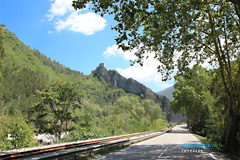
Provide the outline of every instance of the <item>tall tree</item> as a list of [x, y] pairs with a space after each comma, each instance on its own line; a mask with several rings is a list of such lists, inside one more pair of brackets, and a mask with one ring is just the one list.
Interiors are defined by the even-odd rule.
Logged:
[[82, 103], [82, 97], [83, 95], [77, 91], [77, 87], [76, 84], [71, 84], [68, 82], [60, 81], [58, 81], [53, 83], [42, 91], [38, 91], [38, 94], [41, 98], [40, 102], [35, 105], [31, 110], [36, 112], [37, 116], [35, 120], [35, 123], [40, 130], [40, 133], [49, 133], [53, 134], [57, 136], [58, 134], [58, 138], [61, 139], [61, 134], [64, 132], [72, 130], [72, 125], [70, 124], [76, 120], [77, 116], [74, 112], [76, 108], [80, 108], [80, 107]]
[[[171, 109], [176, 112], [177, 112], [181, 111], [185, 113], [188, 118], [188, 125], [191, 130], [196, 133], [196, 132], [201, 133], [203, 129], [206, 119], [208, 119], [209, 109], [210, 102], [208, 105], [205, 101], [209, 102], [209, 98], [210, 98], [214, 99], [209, 95], [210, 90], [211, 80], [210, 73], [205, 69], [199, 66], [194, 66], [193, 69], [183, 73], [181, 76], [176, 76], [174, 77], [177, 82], [174, 86], [175, 89], [173, 93], [174, 99], [170, 104], [171, 104]], [[208, 97], [205, 96], [208, 95]]]
[[164, 80], [168, 79], [173, 71], [176, 66], [181, 74], [191, 63], [200, 64], [206, 61], [213, 65], [219, 67], [221, 74], [221, 80], [227, 94], [229, 103], [226, 107], [229, 117], [229, 125], [228, 132], [226, 136], [225, 147], [225, 151], [232, 151], [236, 144], [237, 129], [240, 121], [240, 114], [239, 85], [234, 85], [233, 79], [232, 60], [236, 60], [238, 65], [237, 73], [239, 84], [240, 82], [240, 56], [239, 52], [240, 14], [240, 1], [234, 0], [158, 0], [121, 0], [74, 0], [72, 6], [76, 9], [85, 8], [87, 3], [92, 2], [93, 6], [92, 9], [96, 12], [100, 12], [102, 16], [107, 13], [114, 14], [114, 19], [119, 23], [113, 28], [119, 33], [119, 37], [115, 39], [120, 48], [124, 50], [131, 50], [137, 47], [138, 51], [134, 54], [138, 57], [134, 62], [142, 64], [144, 58], [148, 57], [150, 52], [155, 52], [155, 57], [160, 63], [158, 69], [163, 75]]

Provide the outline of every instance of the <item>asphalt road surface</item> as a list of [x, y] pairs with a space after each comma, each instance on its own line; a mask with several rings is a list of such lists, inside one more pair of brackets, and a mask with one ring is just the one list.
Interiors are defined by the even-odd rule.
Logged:
[[[208, 147], [200, 142], [197, 138], [186, 129], [186, 125], [179, 125], [174, 127], [172, 131], [163, 135], [154, 138], [138, 143], [132, 145], [123, 149], [104, 155], [94, 159], [97, 160], [153, 160], [151, 159], [158, 160], [177, 159], [181, 160], [185, 159], [190, 160], [203, 160], [224, 159], [228, 159], [221, 153], [213, 150]], [[184, 144], [199, 144], [202, 146], [192, 147], [187, 147], [182, 145]]]

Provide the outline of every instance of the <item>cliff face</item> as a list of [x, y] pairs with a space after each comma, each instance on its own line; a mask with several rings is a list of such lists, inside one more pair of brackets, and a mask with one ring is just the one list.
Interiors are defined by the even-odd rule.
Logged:
[[163, 112], [165, 112], [169, 121], [180, 123], [183, 122], [180, 115], [174, 115], [169, 113], [170, 109], [170, 108], [169, 104], [168, 106], [169, 100], [167, 97], [154, 93], [153, 91], [142, 84], [131, 78], [127, 79], [119, 74], [118, 72], [114, 70], [110, 70], [108, 71], [104, 66], [104, 64], [101, 64], [91, 73], [99, 79], [103, 79], [107, 82], [111, 84], [112, 86], [124, 89], [126, 92], [138, 95], [143, 95], [144, 97], [145, 98], [153, 100], [156, 102], [161, 104], [160, 107], [162, 108]]

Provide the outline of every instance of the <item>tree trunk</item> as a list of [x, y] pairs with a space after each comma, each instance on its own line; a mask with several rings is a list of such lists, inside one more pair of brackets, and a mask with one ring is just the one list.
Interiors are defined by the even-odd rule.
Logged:
[[236, 144], [237, 146], [236, 141], [237, 135], [239, 128], [238, 128], [239, 126], [240, 116], [233, 116], [235, 117], [230, 117], [229, 128], [228, 126], [227, 135], [225, 141], [224, 149], [226, 152], [230, 152], [234, 154], [236, 153]]
[[58, 141], [62, 140], [61, 139], [61, 130], [58, 134]]

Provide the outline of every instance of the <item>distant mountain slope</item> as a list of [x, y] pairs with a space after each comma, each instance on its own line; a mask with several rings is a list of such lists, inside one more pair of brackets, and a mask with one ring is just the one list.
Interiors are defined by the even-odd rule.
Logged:
[[166, 88], [166, 89], [162, 91], [156, 92], [157, 94], [166, 96], [168, 99], [172, 101], [173, 99], [174, 101], [173, 95], [174, 87], [172, 86], [173, 87]]

